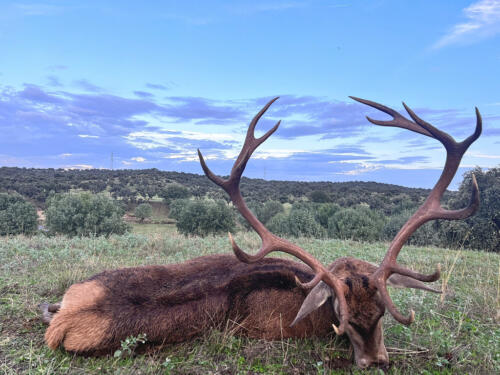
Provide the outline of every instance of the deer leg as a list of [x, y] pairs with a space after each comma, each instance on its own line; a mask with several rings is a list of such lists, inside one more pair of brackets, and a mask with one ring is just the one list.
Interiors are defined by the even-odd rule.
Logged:
[[61, 306], [61, 303], [51, 304], [45, 302], [38, 304], [38, 308], [42, 314], [42, 322], [48, 325], [49, 325], [52, 319], [54, 314], [58, 312]]

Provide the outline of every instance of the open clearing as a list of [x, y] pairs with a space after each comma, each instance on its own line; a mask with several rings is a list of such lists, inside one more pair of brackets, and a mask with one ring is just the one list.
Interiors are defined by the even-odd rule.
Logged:
[[[187, 238], [177, 234], [173, 225], [143, 227], [134, 224], [134, 233], [107, 238], [23, 237], [0, 237], [0, 373], [7, 374], [245, 374], [263, 373], [268, 374], [357, 373], [347, 339], [333, 336], [319, 339], [291, 340], [268, 342], [232, 336], [224, 327], [183, 344], [137, 350], [144, 353], [123, 358], [81, 358], [60, 350], [53, 352], [44, 345], [43, 338], [45, 327], [38, 318], [37, 304], [42, 301], [57, 302], [67, 287], [105, 269], [142, 265], [174, 263], [198, 256], [229, 251], [230, 247], [227, 237]], [[498, 254], [468, 251], [456, 251], [434, 248], [405, 247], [399, 258], [399, 262], [419, 271], [432, 272], [438, 262], [442, 264], [442, 278], [436, 284], [448, 281], [445, 299], [441, 301], [442, 296], [413, 290], [391, 290], [394, 301], [404, 311], [413, 308], [416, 312], [416, 322], [408, 327], [399, 324], [387, 313], [385, 317], [385, 339], [391, 362], [388, 373], [395, 374], [487, 374], [500, 373], [500, 258]], [[349, 241], [304, 239], [291, 239], [327, 264], [338, 257], [348, 255], [374, 262], [381, 261], [388, 245], [383, 243], [368, 244]], [[257, 235], [240, 232], [235, 238], [244, 249], [257, 249], [260, 244]], [[379, 373], [383, 370], [375, 368], [363, 373]]]

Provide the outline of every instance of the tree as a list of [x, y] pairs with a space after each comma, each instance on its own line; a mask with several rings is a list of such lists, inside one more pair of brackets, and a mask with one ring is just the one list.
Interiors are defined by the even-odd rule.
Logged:
[[[257, 202], [253, 202], [249, 203], [249, 208], [259, 220], [265, 225], [269, 222], [270, 219], [279, 213], [284, 212], [283, 206], [280, 202], [276, 201], [268, 201], [264, 203]], [[240, 215], [239, 218], [240, 223], [247, 229], [251, 228], [249, 223]]]
[[182, 212], [188, 204], [189, 203], [189, 199], [178, 199], [172, 201], [169, 206], [169, 212], [168, 216], [173, 219], [178, 220], [179, 220], [180, 216]]
[[177, 221], [176, 225], [179, 232], [185, 235], [194, 235], [205, 236], [211, 234], [225, 233], [229, 231], [233, 231], [235, 226], [235, 217], [233, 209], [224, 201], [203, 200], [197, 199], [195, 200], [187, 200], [184, 206], [177, 216]]
[[152, 206], [148, 203], [142, 203], [136, 207], [134, 212], [136, 217], [140, 219], [142, 223], [146, 218], [150, 218], [152, 215]]
[[[407, 244], [424, 246], [435, 245], [439, 245], [440, 243], [438, 232], [438, 228], [442, 222], [434, 221], [430, 221], [419, 227], [410, 237], [407, 242]], [[414, 214], [415, 210], [404, 210], [387, 218], [387, 219], [383, 226], [380, 237], [381, 240], [392, 241], [396, 235], [407, 221]], [[458, 221], [459, 223], [463, 223], [462, 221]]]
[[478, 167], [473, 170], [466, 173], [457, 193], [449, 202], [450, 209], [459, 209], [465, 206], [470, 199], [470, 193], [472, 189], [472, 173], [476, 178], [480, 193], [480, 206], [478, 212], [465, 220], [466, 225], [444, 222], [440, 229], [440, 236], [443, 241], [442, 245], [454, 247], [463, 247], [489, 251], [500, 252], [500, 167], [492, 168], [485, 172]]
[[174, 200], [187, 198], [191, 196], [191, 193], [188, 188], [183, 185], [176, 183], [172, 183], [174, 184], [169, 184], [163, 189], [159, 195], [163, 198], [166, 204], [169, 205]]
[[37, 213], [35, 207], [31, 204], [24, 200], [22, 196], [16, 193], [12, 194], [4, 193], [0, 193], [0, 235], [29, 234], [34, 233], [37, 228]]
[[384, 220], [382, 216], [374, 211], [370, 210], [368, 207], [361, 205], [354, 208], [346, 208], [338, 210], [328, 221], [328, 234], [332, 237], [342, 239], [352, 239], [360, 241], [374, 241], [379, 239], [381, 231], [384, 225]]
[[129, 228], [123, 220], [124, 209], [118, 202], [105, 193], [93, 194], [89, 192], [82, 192], [80, 193], [68, 193], [56, 194], [47, 202], [46, 217], [46, 221], [49, 231], [56, 233], [65, 234], [71, 236], [82, 235], [86, 236], [91, 235], [99, 235], [122, 234], [126, 232]]
[[323, 191], [319, 190], [314, 190], [316, 191], [312, 191], [309, 195], [310, 200], [313, 202], [318, 203], [327, 203], [331, 201], [331, 200], [327, 193]]
[[289, 214], [279, 213], [269, 220], [268, 227], [270, 231], [278, 235], [288, 235], [296, 237], [324, 237], [325, 233], [324, 229], [315, 219], [313, 213], [309, 210], [302, 207], [298, 208], [293, 208]]
[[333, 216], [337, 211], [341, 209], [341, 208], [338, 204], [334, 203], [325, 203], [323, 204], [319, 204], [316, 210], [315, 211], [315, 217], [318, 222], [325, 228], [329, 227], [328, 226], [328, 222], [329, 218]]

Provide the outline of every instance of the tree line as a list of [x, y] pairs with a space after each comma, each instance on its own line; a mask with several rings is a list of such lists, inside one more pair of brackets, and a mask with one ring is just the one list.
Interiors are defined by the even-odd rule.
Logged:
[[[203, 235], [249, 229], [248, 224], [240, 218], [222, 191], [203, 176], [185, 173], [159, 171], [155, 169], [146, 170], [114, 171], [107, 170], [71, 171], [44, 169], [0, 168], [0, 190], [9, 191], [0, 195], [0, 234], [31, 233], [36, 232], [36, 211], [28, 200], [45, 209], [47, 227], [51, 232], [72, 235], [123, 233], [128, 229], [122, 218], [127, 202], [144, 202], [136, 207], [135, 215], [142, 221], [151, 215], [151, 208], [145, 201], [162, 198], [170, 211], [169, 216], [176, 220], [178, 231], [186, 235]], [[388, 184], [353, 182], [348, 183], [268, 181], [252, 179], [242, 179], [242, 192], [251, 210], [273, 232], [279, 235], [339, 238], [366, 241], [390, 241], [408, 218], [423, 202], [430, 190], [407, 188]], [[453, 221], [438, 220], [425, 224], [408, 241], [413, 244], [500, 251], [500, 167], [485, 171], [477, 168], [465, 175], [458, 192], [447, 192], [442, 203], [446, 208], [457, 209], [465, 206], [470, 198], [472, 171], [477, 178], [481, 194], [480, 211], [474, 216], [465, 220]], [[118, 195], [125, 189], [131, 196]], [[126, 184], [118, 189], [119, 182]], [[45, 201], [39, 201], [45, 195]], [[18, 218], [25, 217], [26, 222]]]
[[[225, 193], [211, 182], [203, 175], [179, 172], [161, 171], [157, 169], [129, 170], [108, 170], [102, 169], [80, 170], [21, 168], [13, 167], [0, 167], [0, 192], [17, 192], [41, 208], [52, 194], [76, 190], [83, 190], [95, 193], [108, 192], [113, 198], [127, 202], [144, 202], [160, 196], [165, 189], [174, 183], [188, 187], [191, 194], [196, 197], [207, 197], [215, 199], [226, 199]], [[306, 198], [315, 199], [313, 194], [325, 194], [328, 200], [334, 201], [342, 206], [348, 206], [361, 203], [365, 203], [390, 214], [392, 204], [398, 195], [418, 203], [429, 193], [428, 189], [409, 188], [395, 185], [372, 182], [343, 182], [339, 183], [323, 182], [273, 181], [243, 177], [240, 185], [243, 194], [248, 201], [263, 202], [270, 200], [282, 203], [291, 203]]]

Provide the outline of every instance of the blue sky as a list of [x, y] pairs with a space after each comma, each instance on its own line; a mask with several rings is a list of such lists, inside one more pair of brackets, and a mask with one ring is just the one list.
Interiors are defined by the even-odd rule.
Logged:
[[500, 0], [458, 1], [339, 1], [334, 0], [286, 1], [10, 1], [0, 0], [0, 165], [30, 167], [109, 168], [112, 152], [114, 168], [150, 168], [202, 173], [195, 152], [199, 147], [215, 173], [227, 174], [242, 142], [248, 122], [269, 98], [281, 96], [258, 126], [263, 132], [281, 118], [281, 128], [257, 151], [247, 167], [246, 176], [269, 179], [317, 181], [377, 181], [415, 187], [431, 187], [439, 175], [446, 156], [438, 141], [400, 129], [378, 127], [367, 122], [364, 115], [387, 120], [387, 116], [350, 100], [348, 95], [369, 99], [402, 111], [403, 100], [423, 118], [460, 139], [474, 131], [474, 106], [483, 113], [484, 134], [469, 150], [451, 187], [456, 188], [466, 170], [476, 166], [489, 168], [500, 165]]

